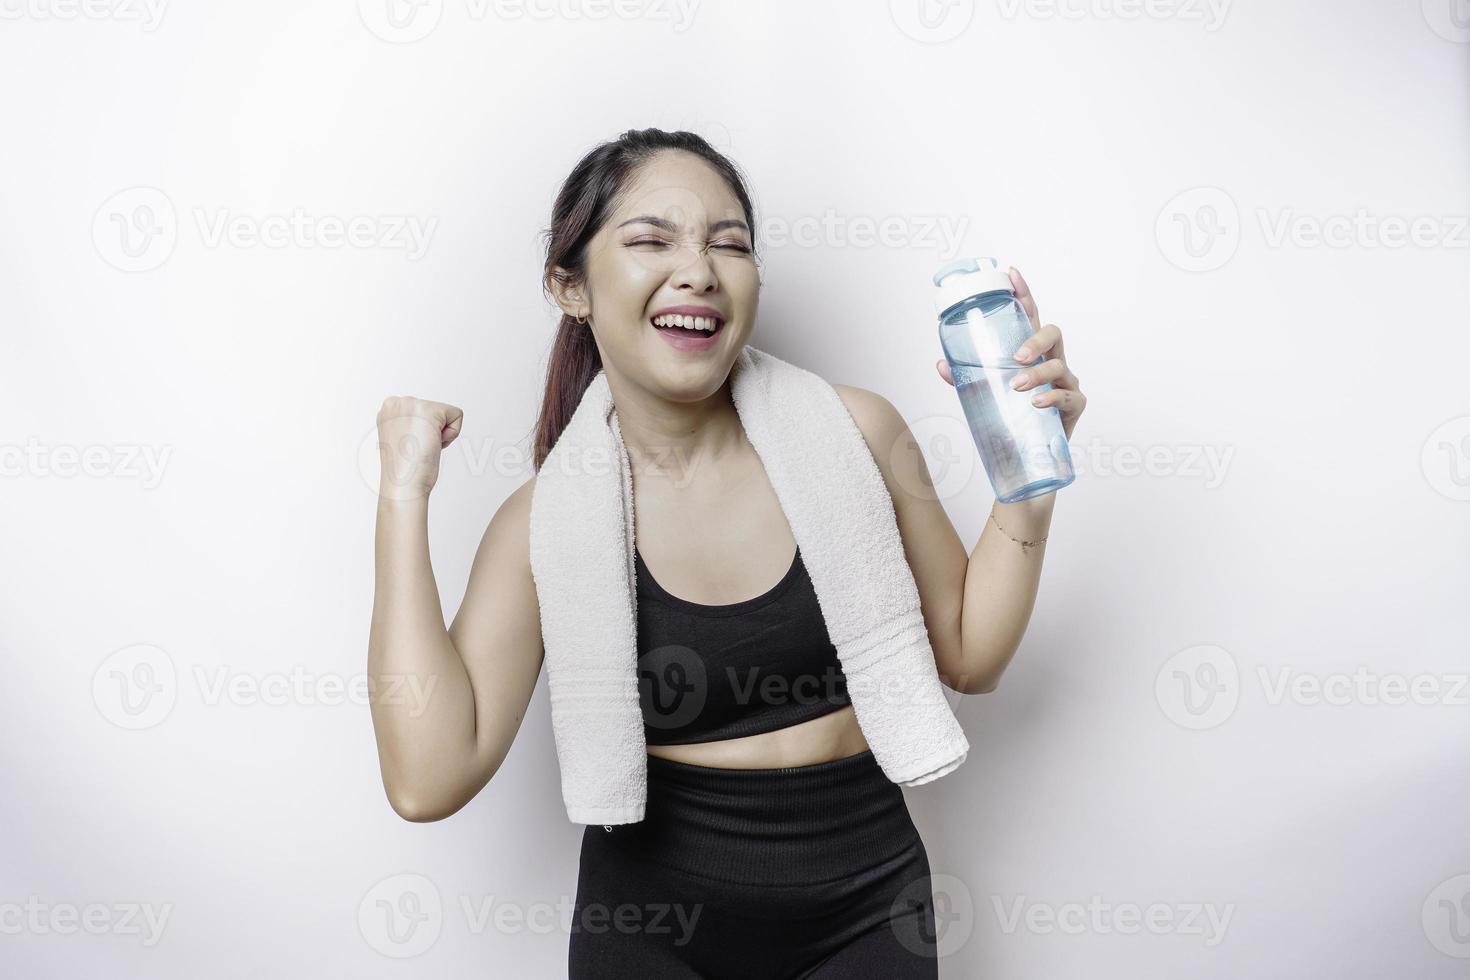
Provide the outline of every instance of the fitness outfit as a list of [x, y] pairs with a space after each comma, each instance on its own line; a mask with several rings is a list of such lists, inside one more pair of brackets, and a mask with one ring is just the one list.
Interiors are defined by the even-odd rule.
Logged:
[[[933, 980], [938, 977], [929, 861], [898, 784], [888, 780], [869, 750], [840, 759], [799, 767], [744, 769], [701, 766], [648, 756], [648, 804], [643, 821], [584, 830], [569, 952], [570, 980], [615, 980], [799, 978], [831, 980]], [[766, 593], [738, 603], [712, 606], [677, 598], [655, 581], [636, 551], [640, 691], [648, 744], [687, 744], [741, 737], [786, 727], [850, 705], [841, 668], [798, 548], [786, 576]]]

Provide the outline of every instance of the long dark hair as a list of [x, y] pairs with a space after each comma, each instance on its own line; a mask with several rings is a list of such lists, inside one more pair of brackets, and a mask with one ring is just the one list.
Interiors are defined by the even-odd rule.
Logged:
[[[603, 142], [583, 156], [563, 182], [553, 205], [551, 227], [543, 232], [546, 243], [543, 289], [549, 296], [553, 279], [569, 287], [581, 283], [585, 276], [587, 244], [609, 218], [617, 199], [640, 165], [660, 150], [671, 149], [693, 152], [708, 162], [725, 180], [742, 206], [753, 240], [756, 224], [752, 203], [743, 177], [737, 166], [696, 133], [649, 128], [624, 132], [615, 140]], [[550, 355], [541, 410], [535, 426], [533, 450], [534, 468], [538, 471], [565, 428], [591, 382], [603, 365], [589, 327], [563, 312]]]

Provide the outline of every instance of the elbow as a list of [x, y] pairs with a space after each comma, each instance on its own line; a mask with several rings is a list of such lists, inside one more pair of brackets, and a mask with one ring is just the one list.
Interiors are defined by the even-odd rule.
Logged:
[[998, 684], [998, 677], [984, 675], [974, 676], [964, 672], [957, 678], [941, 673], [940, 678], [943, 684], [951, 690], [961, 694], [970, 695], [994, 692]]
[[406, 821], [414, 823], [430, 823], [442, 820], [451, 815], [454, 810], [438, 806], [427, 805], [414, 798], [390, 798], [390, 803], [395, 813]]
[[388, 798], [391, 808], [403, 820], [414, 823], [426, 823], [441, 819], [437, 809], [426, 805], [420, 798], [411, 796], [390, 794]]
[[966, 695], [987, 694], [996, 690], [999, 680], [999, 674], [972, 674], [966, 673], [961, 675], [958, 683], [949, 685], [954, 690]]
[[[383, 786], [388, 801], [393, 811], [404, 820], [413, 823], [430, 823], [443, 820], [457, 813], [472, 799], [494, 774], [494, 769], [487, 774], [469, 781], [444, 778], [443, 774], [436, 780], [408, 777], [385, 778]], [[415, 771], [421, 773], [428, 767], [420, 766]]]
[[984, 656], [967, 658], [966, 663], [972, 668], [960, 673], [961, 684], [959, 690], [966, 694], [986, 694], [994, 692], [998, 686], [1001, 676], [1014, 658], [1016, 648], [1012, 647], [1003, 655], [989, 654]]
[[460, 807], [437, 800], [430, 794], [401, 791], [395, 792], [389, 791], [388, 798], [390, 805], [395, 813], [404, 820], [413, 823], [430, 823], [442, 820], [454, 814]]
[[994, 692], [998, 685], [998, 678], [983, 678], [978, 682], [972, 682], [967, 688], [964, 693], [973, 695], [976, 694], [986, 694]]

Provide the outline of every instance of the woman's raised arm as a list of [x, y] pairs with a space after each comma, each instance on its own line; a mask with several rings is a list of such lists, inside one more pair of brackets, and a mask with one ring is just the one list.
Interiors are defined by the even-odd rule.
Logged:
[[439, 454], [458, 434], [462, 416], [453, 406], [411, 398], [391, 398], [379, 413], [379, 438], [384, 470], [377, 510], [374, 599], [367, 666], [372, 687], [371, 709], [384, 787], [393, 810], [408, 821], [438, 821], [458, 811], [484, 787], [506, 757], [527, 707], [544, 659], [538, 605], [529, 562], [529, 508], [534, 476], [503, 501], [482, 537], [459, 611], [451, 628], [446, 628], [429, 556], [427, 520], [429, 494], [438, 473]]

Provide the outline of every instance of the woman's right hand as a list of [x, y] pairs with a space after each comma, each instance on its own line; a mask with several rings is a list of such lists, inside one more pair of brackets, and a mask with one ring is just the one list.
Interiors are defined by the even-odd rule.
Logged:
[[407, 396], [390, 396], [384, 400], [377, 417], [378, 444], [380, 452], [380, 499], [407, 500], [427, 496], [437, 481], [442, 451], [459, 436], [464, 413], [456, 406]]

